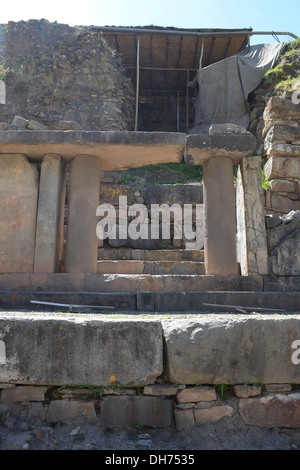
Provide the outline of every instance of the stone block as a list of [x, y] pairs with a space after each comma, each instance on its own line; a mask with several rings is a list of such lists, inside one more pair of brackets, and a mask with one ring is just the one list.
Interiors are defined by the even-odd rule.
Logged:
[[264, 201], [262, 185], [261, 157], [244, 157], [241, 161], [238, 171], [236, 195], [237, 229], [237, 242], [238, 260], [240, 264], [241, 274], [245, 276], [259, 274], [263, 275], [268, 273], [267, 246]]
[[231, 315], [212, 318], [162, 320], [164, 338], [167, 363], [166, 371], [169, 383], [200, 384], [240, 384], [248, 382], [253, 383], [300, 383], [300, 369], [292, 361], [292, 342], [300, 338], [300, 321], [299, 316], [286, 315], [272, 316]]
[[261, 394], [261, 386], [251, 385], [235, 385], [234, 387], [234, 391], [237, 397], [244, 398], [246, 398], [256, 396]]
[[175, 204], [203, 204], [203, 188], [202, 184], [163, 184], [151, 186], [146, 188], [143, 193], [146, 204], [150, 206], [152, 204], [159, 204], [157, 205], [166, 204], [170, 205]]
[[202, 387], [194, 387], [185, 389], [181, 391], [177, 394], [177, 399], [178, 403], [196, 402], [205, 401], [210, 401], [215, 400], [217, 399], [216, 392], [214, 388], [205, 386], [200, 386]]
[[174, 412], [176, 429], [179, 431], [183, 429], [191, 427], [195, 425], [196, 423], [195, 424], [194, 410], [192, 409], [187, 409], [183, 410], [176, 407]]
[[287, 192], [291, 193], [295, 192], [295, 185], [293, 181], [281, 179], [275, 179], [270, 181], [270, 191], [275, 192]]
[[271, 156], [267, 161], [264, 167], [265, 175], [267, 180], [287, 178], [293, 178], [300, 174], [300, 158], [295, 158], [287, 156], [283, 157], [277, 156]]
[[173, 400], [147, 396], [123, 396], [119, 397], [107, 397], [101, 402], [100, 421], [101, 425], [108, 427], [138, 425], [153, 427], [165, 427], [170, 426], [174, 423], [173, 412]]
[[245, 424], [250, 425], [258, 426], [266, 428], [278, 428], [282, 427], [287, 428], [300, 428], [300, 393], [294, 393], [289, 395], [281, 394], [273, 394], [257, 398], [240, 399], [238, 407], [239, 412]]
[[35, 251], [34, 272], [57, 272], [59, 267], [59, 255], [61, 251], [60, 245], [62, 245], [63, 217], [63, 213], [65, 190], [64, 166], [60, 156], [53, 154], [49, 154], [44, 156], [41, 166], [39, 197], [37, 218]]
[[144, 392], [143, 390], [144, 395], [161, 396], [173, 396], [177, 394], [178, 388], [178, 387], [173, 385], [167, 384], [154, 384], [152, 385], [148, 385], [144, 387]]
[[38, 199], [38, 172], [35, 165], [30, 163], [26, 157], [22, 155], [10, 154], [0, 154], [0, 212], [1, 216], [0, 227], [0, 272], [5, 273], [20, 273], [33, 271], [35, 243], [35, 235], [36, 219]]
[[18, 386], [11, 388], [7, 388], [7, 387], [2, 390], [2, 401], [7, 402], [20, 402], [45, 401], [45, 394], [49, 387], [41, 386], [24, 386]]
[[96, 422], [97, 418], [94, 404], [92, 401], [88, 402], [73, 400], [54, 400], [50, 403], [46, 417], [48, 423], [58, 423], [80, 422]]
[[273, 210], [283, 213], [288, 213], [292, 211], [300, 210], [300, 200], [292, 200], [291, 198], [275, 193], [271, 193], [271, 206]]
[[266, 391], [270, 393], [288, 392], [292, 391], [291, 390], [291, 385], [289, 384], [266, 384]]
[[195, 409], [194, 412], [195, 420], [196, 424], [201, 425], [203, 425], [207, 423], [216, 422], [220, 421], [222, 418], [227, 417], [232, 417], [235, 412], [233, 408], [231, 406], [227, 405], [224, 405], [220, 406], [214, 406], [210, 408], [202, 409]]
[[141, 386], [154, 383], [162, 371], [163, 364], [162, 353], [162, 328], [160, 322], [153, 320], [104, 320], [92, 317], [78, 315], [74, 317], [67, 315], [60, 317], [54, 314], [45, 316], [41, 315], [2, 315], [0, 319], [0, 329], [6, 348], [6, 363], [1, 366], [1, 382], [8, 382], [30, 384], [85, 385], [108, 386], [115, 382], [120, 386], [124, 385]]

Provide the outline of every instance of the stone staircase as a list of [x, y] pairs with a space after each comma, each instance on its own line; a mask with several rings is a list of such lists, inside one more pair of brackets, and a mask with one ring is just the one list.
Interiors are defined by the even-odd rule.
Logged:
[[[290, 276], [291, 279], [268, 276], [227, 276], [205, 275], [203, 250], [166, 249], [158, 250], [116, 249], [106, 249], [100, 248], [98, 254], [98, 274], [70, 273], [37, 273], [1, 275], [0, 282], [0, 309], [24, 309], [51, 311], [64, 310], [100, 313], [123, 312], [156, 314], [156, 312], [185, 313], [219, 313], [223, 312], [244, 313], [254, 312], [267, 313], [300, 312], [300, 276]], [[42, 303], [47, 302], [61, 304], [54, 307]], [[69, 308], [68, 305], [77, 306], [90, 306], [91, 308], [83, 307]]]

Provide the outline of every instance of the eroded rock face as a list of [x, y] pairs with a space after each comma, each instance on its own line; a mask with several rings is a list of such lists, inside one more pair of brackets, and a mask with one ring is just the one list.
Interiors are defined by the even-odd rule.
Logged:
[[275, 275], [300, 275], [300, 260], [296, 253], [299, 253], [300, 247], [300, 211], [298, 210], [282, 216], [278, 216], [270, 217], [270, 220], [267, 219], [267, 224], [274, 225], [272, 228], [267, 229], [269, 273]]
[[14, 116], [19, 115], [26, 121], [26, 128], [36, 128], [40, 125], [45, 125], [52, 129], [119, 130], [132, 130], [133, 120], [133, 91], [131, 80], [125, 77], [120, 57], [103, 38], [99, 32], [80, 27], [72, 27], [63, 24], [51, 23], [45, 20], [28, 20], [30, 21], [12, 22], [0, 26], [0, 50], [5, 62], [5, 66], [8, 71], [5, 78], [6, 86], [6, 106], [1, 109], [0, 120], [18, 128], [20, 122], [14, 122]]

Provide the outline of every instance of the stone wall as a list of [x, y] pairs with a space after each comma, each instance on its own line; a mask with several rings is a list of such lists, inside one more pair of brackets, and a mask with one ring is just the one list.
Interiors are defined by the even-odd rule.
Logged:
[[19, 418], [33, 424], [46, 424], [91, 422], [106, 427], [148, 426], [156, 428], [176, 426], [177, 430], [232, 418], [241, 420], [246, 425], [267, 428], [299, 428], [300, 391], [299, 346], [299, 317], [285, 315], [272, 317], [266, 316], [216, 315], [212, 318], [200, 315], [196, 318], [142, 319], [114, 319], [77, 315], [63, 316], [19, 315], [11, 317], [0, 316], [1, 342], [7, 349], [0, 357], [0, 410], [4, 424], [12, 417]]
[[[6, 105], [0, 105], [1, 129], [27, 128], [31, 130], [36, 128], [45, 129], [126, 130], [132, 130], [134, 117], [134, 100], [133, 89], [130, 79], [125, 77], [121, 58], [116, 51], [111, 48], [100, 33], [88, 29], [49, 22], [45, 20], [28, 20], [0, 25], [0, 47], [2, 51], [2, 61], [7, 72], [5, 77], [6, 89]], [[14, 116], [22, 116], [26, 121], [14, 120]]]

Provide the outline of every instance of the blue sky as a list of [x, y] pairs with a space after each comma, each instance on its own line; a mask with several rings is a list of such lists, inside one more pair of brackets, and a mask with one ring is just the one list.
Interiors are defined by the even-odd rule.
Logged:
[[[291, 32], [300, 36], [300, 4], [299, 0], [289, 0], [286, 5], [280, 0], [253, 0], [249, 1], [227, 0], [151, 0], [147, 1], [139, 0], [72, 0], [53, 0], [44, 2], [40, 0], [17, 0], [10, 2], [5, 2], [1, 7], [0, 22], [5, 23], [10, 20], [14, 21], [44, 18], [48, 20], [71, 25], [124, 26], [144, 26], [148, 25], [165, 26], [171, 26], [181, 28], [229, 28], [235, 29], [252, 27], [256, 31], [278, 31]], [[266, 42], [276, 42], [272, 36], [255, 36], [251, 38], [251, 44]], [[281, 42], [292, 38], [280, 36]]]

